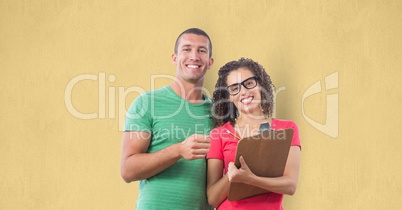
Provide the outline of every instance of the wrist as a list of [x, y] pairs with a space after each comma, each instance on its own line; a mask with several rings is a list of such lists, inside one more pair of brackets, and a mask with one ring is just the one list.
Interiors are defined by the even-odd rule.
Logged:
[[258, 178], [256, 175], [251, 173], [246, 179], [245, 182], [245, 184], [251, 185], [255, 185], [255, 183]]
[[229, 177], [227, 173], [223, 175], [222, 179], [223, 179], [227, 182], [231, 182], [229, 181]]
[[183, 158], [182, 151], [182, 143], [177, 143], [172, 145], [173, 152], [178, 159]]

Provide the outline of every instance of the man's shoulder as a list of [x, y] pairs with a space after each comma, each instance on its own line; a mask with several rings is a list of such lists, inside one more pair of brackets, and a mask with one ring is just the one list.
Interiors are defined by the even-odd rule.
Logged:
[[165, 94], [170, 92], [169, 90], [169, 86], [165, 86], [157, 89], [147, 91], [142, 93], [141, 95], [151, 96], [152, 95], [159, 94], [157, 95], [161, 94]]
[[210, 104], [212, 104], [212, 99], [206, 95], [204, 93], [203, 95], [205, 103]]
[[153, 90], [146, 91], [141, 93], [137, 98], [144, 100], [153, 98], [158, 97], [165, 96], [165, 97], [170, 94], [169, 87], [167, 86], [166, 86]]

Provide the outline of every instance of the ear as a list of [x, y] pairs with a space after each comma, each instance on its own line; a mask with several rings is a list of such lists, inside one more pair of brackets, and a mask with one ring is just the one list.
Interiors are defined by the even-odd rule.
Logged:
[[175, 65], [177, 57], [175, 53], [173, 53], [171, 57], [172, 59], [172, 61]]
[[232, 101], [233, 105], [234, 106], [235, 106], [233, 100], [233, 98], [229, 93], [229, 98], [228, 98], [231, 103]]
[[213, 64], [214, 63], [214, 59], [211, 57], [209, 60], [209, 65], [208, 69], [210, 69], [210, 68]]

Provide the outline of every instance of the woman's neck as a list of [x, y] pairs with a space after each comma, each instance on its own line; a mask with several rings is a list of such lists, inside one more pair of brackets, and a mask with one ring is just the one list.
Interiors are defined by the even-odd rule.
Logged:
[[271, 123], [272, 121], [272, 117], [264, 117], [260, 116], [258, 117], [252, 116], [248, 116], [250, 117], [240, 117], [236, 120], [235, 124], [240, 126], [249, 125], [257, 124], [258, 125], [262, 123], [267, 122]]
[[257, 110], [252, 111], [254, 112], [239, 112], [239, 115], [237, 119], [237, 122], [242, 123], [250, 123], [256, 121], [263, 121], [267, 119], [268, 119], [268, 117], [264, 115], [263, 111], [259, 109]]
[[253, 115], [252, 116], [245, 114], [242, 115], [244, 116], [239, 116], [235, 123], [235, 129], [242, 138], [245, 137], [256, 135], [259, 133], [259, 129], [261, 124], [264, 123], [268, 122], [268, 123], [272, 124], [272, 117], [266, 117], [262, 114], [257, 116]]

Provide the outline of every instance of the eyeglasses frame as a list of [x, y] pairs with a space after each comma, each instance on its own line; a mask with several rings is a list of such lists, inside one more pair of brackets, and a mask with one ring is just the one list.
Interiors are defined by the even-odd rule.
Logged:
[[[234, 96], [240, 93], [241, 91], [241, 86], [242, 86], [247, 89], [251, 89], [255, 88], [258, 84], [258, 78], [257, 76], [253, 76], [251, 77], [250, 77], [246, 79], [239, 83], [235, 83], [227, 86], [225, 88], [227, 92], [228, 90], [229, 95]], [[249, 79], [254, 79], [256, 83], [256, 85], [252, 87], [248, 88], [244, 85], [246, 81], [251, 80]], [[239, 87], [239, 91], [235, 94], [231, 94], [229, 90], [230, 89], [228, 88], [233, 86], [237, 86]]]

